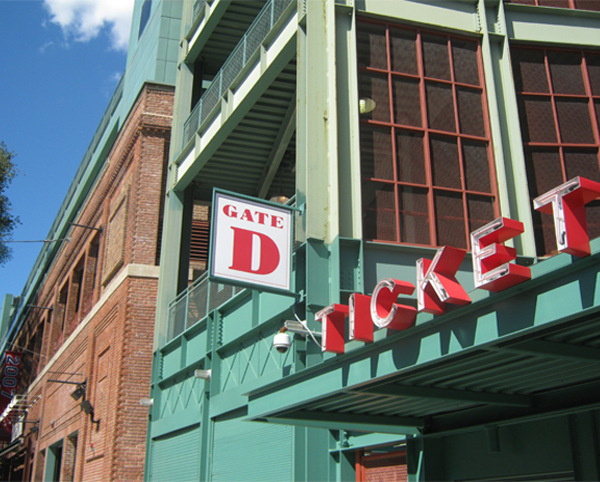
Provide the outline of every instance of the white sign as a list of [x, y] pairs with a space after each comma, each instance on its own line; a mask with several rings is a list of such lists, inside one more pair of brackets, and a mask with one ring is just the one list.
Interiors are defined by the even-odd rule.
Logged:
[[290, 291], [292, 226], [293, 218], [289, 208], [275, 206], [271, 203], [255, 201], [219, 192], [214, 195], [211, 249], [211, 277], [224, 282], [255, 285], [259, 288]]

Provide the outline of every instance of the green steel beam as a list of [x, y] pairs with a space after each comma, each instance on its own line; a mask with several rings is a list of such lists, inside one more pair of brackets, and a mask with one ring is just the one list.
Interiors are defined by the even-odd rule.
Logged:
[[510, 395], [462, 390], [445, 389], [441, 388], [401, 385], [396, 384], [365, 389], [354, 390], [347, 392], [353, 394], [358, 393], [384, 395], [383, 396], [404, 398], [408, 397], [449, 400], [498, 405], [504, 405], [522, 407], [531, 407], [533, 402], [531, 398], [526, 396]]
[[298, 96], [297, 167], [297, 198], [300, 205], [306, 203], [306, 211], [298, 224], [297, 235], [301, 241], [311, 238], [324, 241], [329, 246], [339, 235], [338, 160], [336, 73], [335, 47], [336, 43], [335, 7], [334, 2], [325, 0], [312, 0], [305, 2], [306, 16], [302, 19], [306, 24], [298, 27], [297, 73]]
[[392, 433], [390, 434], [412, 435], [420, 433], [419, 428], [423, 426], [425, 422], [422, 418], [378, 416], [372, 416], [352, 414], [324, 413], [320, 412], [300, 411], [289, 412], [279, 417], [267, 417], [263, 419], [269, 422], [290, 425], [298, 425], [335, 430], [347, 430], [359, 432]]
[[360, 150], [360, 131], [358, 81], [356, 73], [358, 71], [356, 33], [355, 10], [354, 6], [344, 6], [336, 5], [336, 36], [335, 40], [336, 52], [336, 70], [337, 120], [338, 124], [339, 202], [342, 207], [339, 214], [340, 236], [359, 239], [362, 237], [362, 212], [361, 189]]
[[554, 45], [562, 47], [567, 45], [578, 46], [593, 45], [597, 47], [600, 42], [600, 34], [598, 29], [599, 17], [598, 12], [590, 12], [583, 10], [568, 10], [568, 15], [565, 15], [565, 9], [553, 8], [540, 8], [515, 5], [505, 6], [507, 33], [511, 39], [520, 42], [533, 42], [550, 47]]

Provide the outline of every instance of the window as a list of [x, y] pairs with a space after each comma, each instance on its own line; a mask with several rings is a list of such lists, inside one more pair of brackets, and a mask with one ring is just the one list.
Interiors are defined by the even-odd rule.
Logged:
[[522, 4], [536, 6], [549, 7], [573, 9], [585, 10], [600, 11], [600, 2], [597, 0], [504, 0], [508, 3]]
[[358, 36], [359, 92], [361, 102], [361, 150], [363, 225], [365, 239], [401, 243], [468, 248], [470, 232], [492, 220], [499, 214], [486, 102], [482, 72], [479, 41], [394, 26], [360, 21]]
[[[591, 52], [526, 48], [513, 47], [511, 53], [516, 88], [530, 194], [532, 199], [578, 175], [600, 183], [600, 168], [599, 159], [600, 137], [598, 126], [600, 114], [600, 54]], [[538, 255], [548, 255], [556, 252], [553, 217], [534, 212], [534, 228]], [[600, 237], [600, 203], [596, 201], [585, 206], [590, 237]]]
[[139, 28], [138, 39], [141, 37], [150, 17], [151, 10], [152, 6], [152, 0], [145, 0], [141, 7], [140, 24]]

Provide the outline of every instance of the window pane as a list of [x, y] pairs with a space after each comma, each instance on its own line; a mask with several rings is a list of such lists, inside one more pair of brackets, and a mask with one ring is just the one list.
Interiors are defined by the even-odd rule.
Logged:
[[467, 200], [469, 213], [469, 232], [472, 232], [490, 222], [495, 218], [494, 213], [494, 198], [490, 197], [468, 195]]
[[435, 186], [448, 187], [457, 189], [461, 189], [461, 180], [460, 167], [457, 142], [456, 138], [436, 137], [432, 136], [430, 141], [431, 151], [431, 160], [433, 175], [433, 183]]
[[587, 100], [575, 100], [557, 99], [556, 103], [559, 126], [560, 127], [561, 139], [563, 143], [581, 143], [594, 144], [594, 139]]
[[[554, 150], [542, 150], [526, 153], [526, 163], [530, 195], [532, 199], [549, 191], [565, 182], [562, 172], [560, 157], [558, 149]], [[532, 210], [533, 226], [537, 252], [542, 255], [551, 253], [556, 250], [556, 244], [553, 217], [538, 211]]]
[[568, 0], [538, 0], [539, 2], [539, 6], [553, 7], [558, 8], [566, 8], [566, 9], [570, 8]]
[[599, 199], [587, 204], [585, 208], [587, 225], [588, 225], [588, 229], [587, 229], [590, 239], [594, 239], [600, 236], [600, 203]]
[[[600, 95], [600, 55], [594, 54], [587, 54], [586, 57], [587, 69], [588, 71], [592, 94], [597, 96]], [[600, 2], [597, 3], [600, 5]]]
[[362, 24], [357, 34], [357, 42], [358, 62], [360, 67], [371, 67], [386, 70], [387, 66], [385, 28], [381, 26]]
[[485, 126], [482, 121], [483, 117], [482, 100], [482, 93], [480, 90], [457, 87], [457, 98], [460, 129], [461, 133], [483, 137], [485, 136]]
[[361, 118], [377, 120], [386, 122], [390, 122], [389, 97], [387, 75], [383, 74], [366, 73], [364, 71], [360, 73], [360, 84], [359, 89], [361, 98], [371, 98], [375, 103], [375, 107], [373, 111], [368, 113], [362, 114]]
[[458, 193], [452, 193], [440, 191], [436, 191], [434, 195], [435, 199], [436, 220], [437, 234], [438, 234], [437, 245], [442, 246], [446, 245], [465, 249], [467, 248], [465, 231], [462, 195]]
[[577, 176], [581, 176], [600, 183], [600, 172], [598, 156], [598, 150], [582, 151], [575, 151], [565, 150], [564, 154], [567, 176], [567, 180]]
[[463, 141], [462, 146], [466, 180], [466, 189], [473, 191], [491, 193], [491, 187], [487, 146], [485, 143], [479, 143], [471, 141]]
[[401, 241], [403, 242], [419, 244], [430, 244], [427, 191], [423, 189], [418, 189], [407, 187], [399, 188], [400, 229]]
[[575, 0], [575, 8], [583, 10], [600, 11], [600, 2], [597, 0]]
[[362, 176], [366, 178], [376, 178], [380, 179], [393, 180], [393, 158], [391, 136], [390, 129], [379, 129], [361, 125], [361, 160]]
[[511, 51], [514, 75], [515, 79], [515, 84], [517, 91], [546, 93], [549, 92], [546, 72], [545, 68], [543, 51], [537, 50], [525, 50], [515, 49]]
[[420, 100], [419, 81], [417, 80], [403, 78], [394, 76], [392, 79], [392, 83], [394, 106], [395, 124], [411, 126], [422, 126], [421, 117]]
[[397, 130], [396, 143], [398, 170], [398, 181], [423, 184], [426, 184], [426, 180], [424, 158], [424, 148], [423, 144], [424, 140], [422, 133], [410, 132]]
[[391, 69], [392, 71], [410, 74], [414, 75], [418, 75], [417, 57], [416, 48], [416, 33], [412, 31], [400, 30], [391, 28], [390, 31], [390, 45]]
[[526, 162], [530, 193], [532, 198], [543, 194], [565, 182], [562, 172], [560, 157], [558, 149], [549, 149], [547, 150], [539, 150], [526, 153]]
[[447, 42], [448, 38], [430, 35], [423, 35], [423, 46], [424, 66], [425, 76], [438, 79], [451, 80], [450, 72], [449, 57]]
[[573, 52], [550, 52], [548, 55], [553, 91], [556, 93], [568, 94], [585, 95], [585, 90], [582, 73], [581, 64], [581, 55]]
[[452, 48], [454, 68], [454, 73], [456, 82], [464, 83], [474, 85], [479, 85], [479, 75], [477, 57], [477, 43], [460, 40], [452, 40]]
[[540, 98], [522, 97], [519, 102], [522, 133], [525, 142], [544, 142], [548, 143], [557, 142], [553, 111], [551, 102], [549, 98]]
[[452, 89], [449, 85], [430, 82], [427, 82], [426, 89], [428, 118], [429, 128], [439, 130], [455, 133], [456, 129], [454, 114], [454, 107]]
[[368, 239], [372, 239], [392, 241], [397, 241], [396, 236], [396, 223], [395, 208], [394, 189], [393, 184], [388, 184], [369, 182], [363, 183], [362, 195], [363, 205], [363, 218], [364, 236]]

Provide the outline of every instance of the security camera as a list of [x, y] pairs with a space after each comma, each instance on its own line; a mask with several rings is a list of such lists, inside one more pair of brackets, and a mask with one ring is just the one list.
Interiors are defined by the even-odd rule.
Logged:
[[282, 332], [277, 333], [274, 337], [273, 341], [273, 345], [279, 353], [286, 353], [289, 349], [291, 345], [291, 339], [288, 333]]

